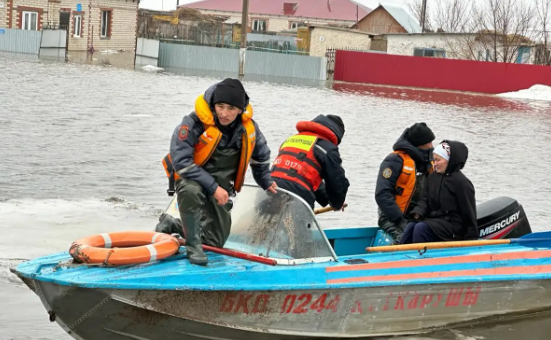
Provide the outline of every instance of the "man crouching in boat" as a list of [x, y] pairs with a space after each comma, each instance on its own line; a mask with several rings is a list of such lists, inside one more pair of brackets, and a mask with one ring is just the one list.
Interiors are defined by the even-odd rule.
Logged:
[[298, 133], [290, 137], [281, 145], [278, 155], [273, 164], [270, 174], [279, 187], [294, 193], [303, 198], [313, 210], [316, 200], [323, 208], [329, 204], [336, 210], [342, 210], [350, 183], [345, 175], [338, 147], [345, 133], [343, 121], [338, 115], [319, 115], [311, 121], [299, 121], [296, 126]]
[[195, 101], [195, 111], [184, 117], [181, 124], [175, 128], [171, 141], [169, 158], [174, 172], [178, 206], [186, 240], [186, 248], [191, 264], [206, 265], [208, 260], [202, 249], [202, 243], [222, 248], [230, 235], [231, 219], [230, 211], [233, 203], [229, 200], [230, 195], [241, 190], [250, 161], [253, 176], [257, 184], [265, 190], [276, 193], [276, 185], [271, 178], [269, 170], [270, 151], [265, 138], [252, 118], [253, 112], [247, 93], [239, 80], [229, 78], [212, 86]]
[[379, 216], [378, 223], [379, 227], [393, 238], [393, 244], [398, 243], [408, 222], [407, 217], [419, 200], [422, 189], [431, 170], [430, 154], [435, 136], [430, 128], [424, 123], [416, 123], [404, 130], [404, 131], [393, 147], [394, 151], [387, 156], [380, 165], [380, 169], [376, 184], [375, 197], [378, 207]]
[[460, 170], [464, 167], [468, 157], [468, 148], [462, 142], [445, 140], [433, 150], [435, 171], [428, 176], [428, 181], [417, 206], [412, 211], [414, 222], [409, 223], [401, 239], [401, 244], [447, 241], [467, 240], [476, 239], [478, 230], [477, 224], [475, 190], [473, 184]]

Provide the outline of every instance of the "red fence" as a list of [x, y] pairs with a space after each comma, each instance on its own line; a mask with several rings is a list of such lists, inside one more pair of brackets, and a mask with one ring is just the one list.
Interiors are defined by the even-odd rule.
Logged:
[[528, 88], [536, 84], [551, 85], [551, 67], [545, 66], [486, 62], [392, 55], [375, 53], [338, 50], [336, 54], [334, 80], [339, 81], [425, 88], [490, 93], [501, 93], [515, 91]]

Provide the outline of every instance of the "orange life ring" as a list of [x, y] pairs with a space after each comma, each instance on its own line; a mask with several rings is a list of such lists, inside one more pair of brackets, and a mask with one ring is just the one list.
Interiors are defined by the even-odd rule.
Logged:
[[173, 255], [178, 252], [180, 246], [178, 240], [174, 237], [167, 234], [150, 231], [122, 231], [124, 232], [104, 233], [82, 238], [72, 243], [69, 253], [78, 263], [90, 263], [88, 264], [101, 263], [108, 265], [125, 265], [147, 263], [166, 258]]

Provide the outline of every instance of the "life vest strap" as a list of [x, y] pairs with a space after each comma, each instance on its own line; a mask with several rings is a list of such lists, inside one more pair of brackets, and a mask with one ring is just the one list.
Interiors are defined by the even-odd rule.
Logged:
[[307, 189], [311, 191], [315, 191], [313, 187], [304, 176], [300, 175], [296, 170], [297, 169], [287, 169], [275, 166], [276, 167], [273, 167], [271, 175], [273, 177], [285, 179], [289, 177], [293, 178], [297, 180], [296, 182], [302, 185]]

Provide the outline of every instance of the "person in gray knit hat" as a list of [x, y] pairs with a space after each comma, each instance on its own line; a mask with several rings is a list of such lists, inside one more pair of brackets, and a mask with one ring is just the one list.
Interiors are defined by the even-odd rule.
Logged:
[[403, 232], [408, 222], [408, 216], [418, 203], [422, 189], [426, 183], [428, 174], [432, 171], [430, 156], [435, 136], [431, 129], [424, 123], [416, 123], [406, 128], [393, 147], [394, 151], [387, 156], [381, 164], [376, 183], [375, 197], [378, 207], [378, 224], [380, 228], [392, 237], [395, 244], [399, 242]]

